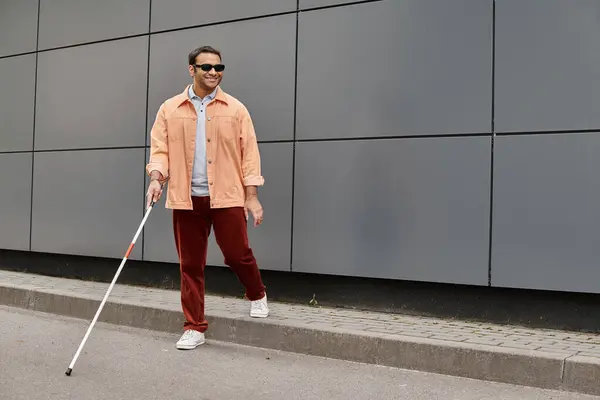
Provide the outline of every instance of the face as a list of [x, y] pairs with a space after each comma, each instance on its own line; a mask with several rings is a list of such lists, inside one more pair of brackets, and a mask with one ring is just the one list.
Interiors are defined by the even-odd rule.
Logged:
[[207, 65], [214, 66], [221, 65], [221, 60], [218, 55], [210, 53], [201, 53], [196, 58], [195, 66], [190, 64], [189, 68], [190, 76], [194, 77], [194, 82], [196, 86], [207, 91], [212, 92], [220, 83], [222, 79], [223, 71], [217, 72], [214, 67], [208, 71], [204, 71], [200, 66]]

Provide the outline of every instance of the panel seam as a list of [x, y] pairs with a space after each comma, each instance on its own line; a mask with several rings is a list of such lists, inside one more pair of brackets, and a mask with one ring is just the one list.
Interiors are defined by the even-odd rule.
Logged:
[[292, 182], [291, 205], [290, 249], [290, 272], [293, 272], [294, 236], [294, 220], [295, 198], [295, 181], [296, 159], [296, 145], [297, 103], [298, 62], [299, 25], [299, 0], [297, 0], [296, 19], [295, 52], [295, 65], [294, 88], [294, 105], [293, 128], [292, 153]]
[[492, 50], [491, 54], [492, 68], [491, 73], [492, 77], [491, 98], [491, 128], [492, 134], [491, 138], [490, 161], [490, 193], [489, 214], [488, 259], [488, 286], [492, 287], [492, 253], [493, 239], [494, 189], [494, 171], [495, 139], [496, 135], [495, 128], [495, 38], [496, 30], [495, 26], [496, 12], [495, 8], [496, 4], [495, 0], [493, 0], [492, 3]]
[[34, 50], [34, 51], [25, 52], [12, 54], [8, 54], [1, 56], [0, 55], [0, 60], [4, 59], [20, 57], [21, 56], [36, 54], [37, 51]]
[[[98, 151], [109, 150], [132, 149], [136, 149], [145, 148], [149, 146], [139, 146], [112, 146], [104, 147], [74, 148], [58, 149], [60, 148], [54, 149], [42, 149], [33, 151], [33, 153], [43, 153], [64, 152], [87, 151]], [[0, 154], [29, 153], [32, 151], [20, 150], [16, 150], [14, 151], [0, 151]]]
[[498, 132], [496, 136], [520, 136], [543, 135], [570, 134], [581, 134], [596, 133], [600, 133], [600, 128], [596, 129], [591, 129], [559, 130], [537, 131], [524, 131], [502, 132]]
[[31, 169], [30, 204], [30, 211], [29, 215], [30, 219], [29, 224], [29, 251], [32, 251], [33, 223], [33, 212], [34, 190], [35, 162], [35, 147], [36, 125], [37, 99], [38, 68], [39, 50], [39, 30], [40, 22], [41, 0], [38, 0], [36, 35], [35, 69], [34, 88], [33, 120], [32, 142], [31, 153]]
[[[323, 142], [353, 141], [388, 140], [419, 139], [438, 138], [449, 138], [490, 137], [490, 132], [485, 133], [455, 134], [437, 134], [433, 135], [427, 134], [420, 135], [386, 136], [335, 138], [293, 139], [258, 140], [259, 144], [280, 143], [300, 143]], [[151, 145], [145, 144], [143, 145], [121, 146], [80, 147], [68, 148], [53, 148], [33, 150], [36, 153], [60, 152], [79, 151], [91, 151], [123, 149], [149, 148]], [[4, 151], [0, 151], [0, 154], [27, 153], [31, 153], [31, 150], [8, 150]], [[146, 142], [148, 133], [146, 131]]]
[[360, 5], [364, 4], [382, 2], [386, 0], [360, 0], [358, 1], [350, 1], [346, 3], [338, 4], [334, 4], [322, 6], [310, 7], [299, 11], [303, 12], [316, 11], [328, 9], [346, 7]]
[[[151, 34], [152, 14], [152, 0], [149, 0], [149, 11], [148, 30], [147, 37], [148, 41], [147, 54], [147, 68], [146, 97], [145, 129], [144, 132], [144, 148], [143, 157], [144, 163], [143, 168], [142, 191], [143, 195], [142, 208], [142, 218], [145, 213], [146, 203], [146, 160], [149, 149], [148, 145], [148, 132], [149, 126], [148, 122], [149, 114], [149, 99], [150, 67]], [[145, 260], [145, 249], [146, 227], [144, 227], [141, 236], [141, 260]]]
[[491, 132], [470, 133], [451, 133], [429, 134], [414, 134], [400, 135], [378, 136], [363, 136], [340, 138], [333, 137], [327, 138], [318, 138], [296, 139], [296, 142], [323, 142], [346, 141], [355, 141], [378, 140], [387, 140], [410, 139], [446, 138], [454, 138], [463, 137], [467, 138], [472, 137], [489, 137]]

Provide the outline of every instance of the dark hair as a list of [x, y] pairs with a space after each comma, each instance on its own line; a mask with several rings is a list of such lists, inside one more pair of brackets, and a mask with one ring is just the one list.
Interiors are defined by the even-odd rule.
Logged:
[[197, 56], [202, 53], [209, 53], [218, 55], [222, 60], [221, 52], [218, 50], [210, 46], [203, 46], [193, 50], [193, 51], [189, 53], [188, 60], [189, 65], [194, 65], [196, 61]]

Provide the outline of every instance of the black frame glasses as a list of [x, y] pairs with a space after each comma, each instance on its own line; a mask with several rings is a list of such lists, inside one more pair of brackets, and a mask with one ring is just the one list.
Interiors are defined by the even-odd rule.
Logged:
[[214, 68], [215, 72], [221, 72], [225, 70], [225, 65], [223, 64], [214, 64], [216, 65], [209, 64], [205, 64], [197, 65], [199, 64], [194, 64], [195, 67], [200, 69], [205, 72], [209, 72], [210, 71]]

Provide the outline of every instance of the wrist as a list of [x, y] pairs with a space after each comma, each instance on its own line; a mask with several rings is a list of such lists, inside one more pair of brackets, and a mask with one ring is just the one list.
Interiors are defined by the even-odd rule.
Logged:
[[160, 182], [163, 180], [163, 176], [162, 175], [159, 171], [155, 170], [153, 170], [150, 175], [150, 180], [151, 182], [156, 181]]
[[246, 199], [251, 199], [256, 198], [258, 197], [257, 188], [256, 186], [247, 186], [245, 189]]

